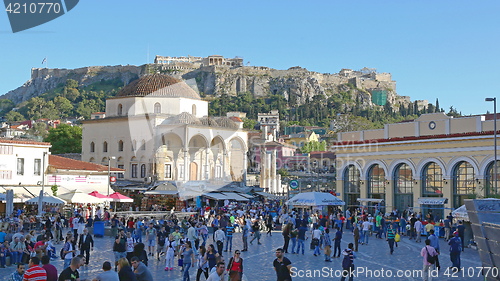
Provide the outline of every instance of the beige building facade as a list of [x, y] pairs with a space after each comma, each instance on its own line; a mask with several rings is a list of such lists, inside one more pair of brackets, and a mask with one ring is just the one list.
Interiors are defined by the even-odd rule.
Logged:
[[442, 113], [425, 114], [413, 121], [385, 125], [385, 129], [354, 132], [339, 133], [336, 146], [337, 178], [337, 191], [348, 207], [359, 205], [359, 199], [383, 199], [386, 212], [390, 212], [394, 207], [400, 211], [410, 207], [425, 214], [428, 210], [432, 210], [441, 218], [450, 211], [464, 204], [464, 199], [497, 196], [500, 192], [494, 188], [494, 124], [484, 116], [478, 116], [455, 118], [449, 117]]

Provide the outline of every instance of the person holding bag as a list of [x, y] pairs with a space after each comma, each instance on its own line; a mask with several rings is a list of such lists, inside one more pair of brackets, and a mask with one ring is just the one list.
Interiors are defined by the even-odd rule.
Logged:
[[200, 281], [200, 277], [202, 273], [204, 274], [206, 279], [208, 279], [209, 276], [208, 271], [208, 261], [205, 256], [206, 252], [205, 246], [201, 245], [199, 248], [198, 263], [198, 267], [197, 272], [196, 281]]
[[229, 274], [229, 280], [232, 281], [238, 281], [242, 280], [243, 270], [243, 260], [240, 256], [240, 251], [236, 250], [234, 255], [235, 256], [230, 258], [228, 265], [227, 270]]

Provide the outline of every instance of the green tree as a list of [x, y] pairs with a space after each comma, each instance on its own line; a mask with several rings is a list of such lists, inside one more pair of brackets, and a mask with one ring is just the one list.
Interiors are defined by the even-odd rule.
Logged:
[[9, 122], [14, 122], [21, 121], [25, 120], [25, 117], [21, 114], [19, 112], [13, 111], [9, 111], [5, 116], [6, 120]]
[[301, 150], [301, 153], [309, 153], [313, 151], [326, 151], [326, 141], [319, 142], [317, 141], [312, 141], [305, 143], [303, 147], [299, 150]]
[[440, 108], [438, 98], [436, 98], [436, 107], [435, 105], [436, 111], [434, 112], [439, 112]]
[[15, 106], [14, 102], [8, 99], [1, 99], [0, 102], [0, 115], [3, 115], [7, 113], [12, 110]]
[[74, 107], [68, 99], [64, 97], [60, 96], [59, 96], [55, 98], [54, 99], [54, 104], [55, 106], [58, 110], [60, 115], [60, 117], [68, 117], [72, 112]]
[[256, 124], [257, 126], [257, 121], [252, 119], [244, 118], [243, 120], [244, 124], [243, 122], [243, 128], [251, 130], [255, 129], [254, 128]]
[[77, 88], [78, 86], [78, 82], [72, 79], [67, 79], [66, 82], [66, 88]]
[[51, 149], [50, 149], [53, 154], [70, 153], [81, 153], [82, 132], [82, 128], [78, 126], [71, 126], [66, 124], [62, 124], [56, 128], [51, 128], [48, 135], [45, 139], [46, 142], [50, 142], [52, 145]]
[[288, 170], [284, 168], [280, 168], [278, 171], [278, 174], [280, 174], [282, 179], [288, 176], [289, 176], [289, 174]]
[[32, 125], [32, 126], [27, 132], [28, 135], [37, 136], [44, 138], [48, 135], [47, 126], [48, 125], [43, 122], [37, 122]]

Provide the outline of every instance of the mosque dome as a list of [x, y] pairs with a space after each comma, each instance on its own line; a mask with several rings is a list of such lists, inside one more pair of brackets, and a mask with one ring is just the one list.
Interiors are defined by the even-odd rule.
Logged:
[[187, 98], [201, 100], [200, 96], [190, 87], [183, 81], [167, 75], [157, 73], [157, 74], [146, 75], [138, 79], [133, 81], [120, 90], [115, 97], [137, 97], [152, 96], [156, 97]]

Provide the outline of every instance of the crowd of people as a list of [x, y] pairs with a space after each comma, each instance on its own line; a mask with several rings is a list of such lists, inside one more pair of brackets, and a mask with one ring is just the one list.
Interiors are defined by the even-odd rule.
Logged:
[[[387, 239], [391, 255], [404, 235], [418, 243], [423, 232], [422, 215], [404, 211], [401, 215], [394, 211], [386, 216], [378, 208], [372, 212], [360, 208], [348, 209], [345, 213], [335, 207], [327, 216], [318, 211], [309, 213], [306, 209], [288, 209], [283, 205], [271, 201], [266, 205], [259, 203], [200, 209], [195, 208], [157, 218], [153, 216], [145, 217], [133, 216], [127, 217], [111, 216], [107, 210], [97, 212], [94, 221], [103, 220], [111, 227], [114, 261], [105, 261], [102, 266], [102, 271], [91, 280], [123, 280], [153, 281], [153, 276], [148, 267], [149, 260], [156, 259], [165, 265], [165, 271], [172, 271], [179, 266], [183, 280], [190, 280], [190, 269], [194, 268], [197, 281], [203, 276], [208, 280], [241, 280], [244, 273], [244, 261], [240, 256], [255, 240], [260, 246], [263, 233], [267, 236], [272, 236], [272, 230], [280, 229], [284, 240], [283, 246], [276, 250], [276, 258], [273, 264], [278, 280], [291, 280], [291, 262], [283, 254], [305, 254], [306, 241], [310, 239], [310, 248], [316, 257], [324, 255], [325, 263], [341, 257], [341, 263], [345, 273], [352, 272], [359, 245], [368, 245], [370, 236], [375, 232], [375, 239]], [[74, 214], [67, 214], [68, 220], [62, 213], [48, 214], [39, 224], [39, 232], [25, 224], [22, 212], [16, 212], [0, 230], [0, 266], [5, 268], [7, 259], [18, 267], [8, 278], [13, 281], [24, 280], [79, 280], [79, 269], [89, 264], [94, 246], [94, 240], [87, 227], [92, 225], [92, 219], [87, 217], [82, 210], [76, 210]], [[434, 219], [431, 211], [427, 216], [426, 231], [428, 235], [421, 252], [424, 262], [424, 274], [432, 268], [440, 268], [438, 257], [440, 253], [439, 240], [430, 224]], [[449, 241], [451, 261], [455, 270], [460, 270], [460, 253], [464, 248], [463, 242], [464, 228], [460, 221], [455, 233], [450, 233], [452, 217], [447, 216], [445, 220], [445, 240]], [[341, 249], [341, 242], [346, 231], [352, 232], [354, 240], [346, 249]], [[49, 262], [58, 258], [64, 259], [63, 271], [58, 275], [55, 267]], [[236, 231], [241, 234], [242, 249], [233, 249], [233, 235]], [[60, 252], [56, 253], [55, 245], [63, 243]], [[213, 229], [213, 234], [209, 236], [209, 229]]]

